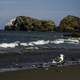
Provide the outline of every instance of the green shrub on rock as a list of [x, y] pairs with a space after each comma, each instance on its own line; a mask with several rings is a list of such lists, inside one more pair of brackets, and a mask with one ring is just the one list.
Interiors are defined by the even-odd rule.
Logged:
[[5, 25], [5, 30], [10, 31], [10, 30], [19, 31], [55, 31], [55, 23], [53, 21], [49, 20], [41, 20], [30, 17], [22, 16], [17, 16], [16, 19], [13, 20], [9, 20], [11, 21], [7, 23], [9, 24]]
[[61, 31], [66, 32], [80, 32], [80, 18], [78, 17], [69, 15], [69, 16], [64, 17], [61, 21], [59, 26], [60, 26]]

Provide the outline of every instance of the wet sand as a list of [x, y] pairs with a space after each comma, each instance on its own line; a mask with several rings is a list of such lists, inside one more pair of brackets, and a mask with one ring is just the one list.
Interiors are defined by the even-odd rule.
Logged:
[[80, 80], [80, 65], [76, 66], [78, 65], [74, 66], [69, 66], [61, 68], [55, 68], [57, 67], [52, 68], [49, 68], [49, 70], [40, 69], [26, 70], [15, 71], [9, 72], [0, 73], [0, 80]]

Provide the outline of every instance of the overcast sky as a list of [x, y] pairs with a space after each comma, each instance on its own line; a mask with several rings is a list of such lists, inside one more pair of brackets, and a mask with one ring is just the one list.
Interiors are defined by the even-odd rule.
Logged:
[[60, 20], [65, 16], [67, 15], [71, 15], [80, 16], [80, 0], [0, 0], [0, 26], [1, 24], [0, 28], [3, 28], [5, 24], [6, 23], [12, 18], [13, 18], [20, 15], [29, 16], [42, 19], [50, 19], [55, 21], [58, 26]]

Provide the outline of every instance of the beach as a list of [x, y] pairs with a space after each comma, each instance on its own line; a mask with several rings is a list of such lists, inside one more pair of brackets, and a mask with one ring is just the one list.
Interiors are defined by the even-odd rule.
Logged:
[[24, 70], [15, 71], [7, 72], [0, 73], [0, 80], [80, 80], [80, 64], [79, 66], [77, 65], [75, 66], [70, 66], [59, 68], [54, 67], [52, 68], [47, 69], [49, 70], [42, 69], [38, 69]]
[[[61, 33], [56, 33], [48, 32], [50, 33], [44, 32], [46, 33], [41, 32], [35, 33], [37, 32], [24, 32], [26, 33], [20, 32], [1, 32], [0, 35], [0, 68], [1, 72], [0, 73], [0, 80], [80, 80], [80, 65], [76, 64], [77, 65], [72, 65], [69, 63], [71, 65], [66, 66], [58, 67], [59, 66], [54, 67], [44, 68], [31, 68], [29, 67], [31, 67], [36, 64], [40, 64], [38, 65], [45, 63], [52, 62], [52, 60], [61, 54], [65, 55], [64, 56], [64, 61], [79, 61], [80, 63], [80, 38], [72, 37], [63, 36], [63, 34]], [[4, 69], [5, 70], [3, 72], [2, 69]], [[5, 69], [8, 69], [7, 72]], [[27, 69], [27, 68], [30, 68], [31, 69]], [[13, 33], [15, 34], [12, 34]]]
[[0, 0], [0, 80], [80, 80], [80, 0]]

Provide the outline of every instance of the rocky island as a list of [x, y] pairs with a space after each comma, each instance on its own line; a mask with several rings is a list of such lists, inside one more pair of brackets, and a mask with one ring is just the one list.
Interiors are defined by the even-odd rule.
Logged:
[[75, 16], [69, 15], [65, 17], [61, 20], [61, 21], [59, 26], [61, 31], [63, 32], [67, 32], [71, 33], [71, 36], [76, 36], [76, 37], [80, 36], [80, 18]]
[[55, 25], [54, 21], [50, 20], [41, 20], [30, 17], [22, 16], [17, 16], [16, 18], [9, 21], [5, 26], [5, 30], [10, 31], [10, 30], [17, 31], [54, 31], [55, 27]]
[[64, 32], [68, 32], [72, 34], [72, 36], [80, 36], [80, 18], [75, 16], [69, 15], [65, 17], [60, 21], [60, 23], [58, 27], [56, 26], [54, 21], [50, 20], [42, 20], [30, 17], [24, 16], [17, 16], [16, 18], [12, 19], [8, 22], [7, 23], [5, 26], [5, 31], [40, 31], [44, 32], [47, 31], [51, 32], [55, 31]]

